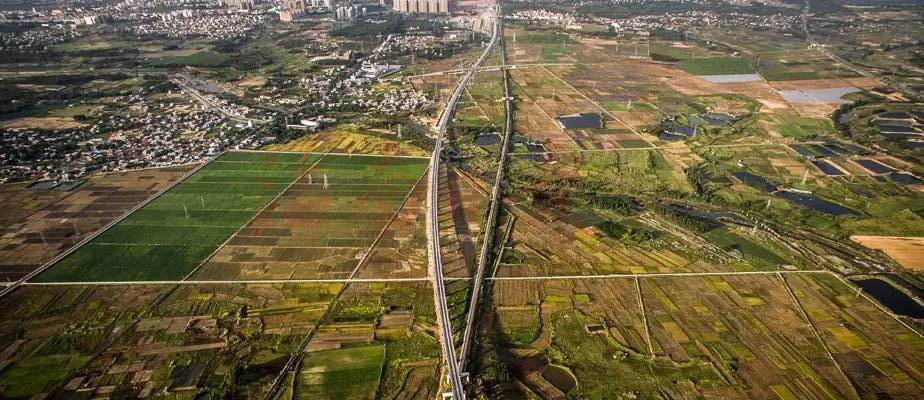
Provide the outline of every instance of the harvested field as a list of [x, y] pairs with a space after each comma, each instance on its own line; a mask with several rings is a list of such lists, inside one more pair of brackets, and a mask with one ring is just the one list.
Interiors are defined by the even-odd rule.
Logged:
[[92, 176], [82, 186], [69, 192], [47, 190], [19, 189], [4, 193], [16, 197], [6, 197], [12, 202], [4, 204], [15, 205], [17, 200], [30, 202], [31, 206], [21, 210], [31, 212], [27, 215], [17, 214], [23, 218], [7, 223], [0, 231], [0, 280], [15, 280], [29, 273], [140, 203], [182, 176], [194, 166], [181, 166]]
[[907, 268], [917, 271], [924, 271], [924, 238], [920, 237], [898, 237], [876, 236], [869, 236], [853, 235], [850, 239], [872, 249], [881, 250], [898, 263]]
[[420, 182], [413, 190], [410, 196], [395, 218], [389, 225], [370, 255], [368, 261], [357, 273], [357, 278], [418, 278], [427, 276], [428, 258], [426, 238], [426, 199], [427, 187], [426, 182]]
[[56, 202], [68, 196], [70, 192], [51, 190], [39, 190], [27, 188], [33, 183], [12, 183], [0, 185], [0, 204], [7, 205], [0, 212], [0, 226], [5, 226], [26, 217], [35, 212], [39, 211], [48, 205]]
[[396, 132], [387, 132], [367, 130], [351, 125], [337, 127], [317, 133], [307, 133], [301, 137], [285, 143], [268, 145], [263, 149], [269, 151], [318, 152], [326, 153], [363, 154], [413, 156], [426, 156], [427, 152], [420, 148], [399, 139]]
[[78, 128], [87, 126], [85, 123], [77, 121], [72, 117], [24, 117], [2, 122], [4, 128], [52, 129], [56, 130]]

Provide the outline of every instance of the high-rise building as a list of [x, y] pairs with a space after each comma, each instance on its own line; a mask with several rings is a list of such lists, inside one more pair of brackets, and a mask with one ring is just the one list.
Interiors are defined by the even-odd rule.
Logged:
[[392, 7], [395, 11], [407, 13], [419, 13], [430, 14], [449, 13], [449, 0], [393, 0]]

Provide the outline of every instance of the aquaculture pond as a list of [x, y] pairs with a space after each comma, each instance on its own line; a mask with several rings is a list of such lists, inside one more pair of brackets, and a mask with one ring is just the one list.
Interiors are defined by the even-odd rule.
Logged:
[[563, 129], [588, 129], [603, 128], [603, 120], [600, 114], [596, 113], [582, 113], [578, 114], [566, 115], [559, 117], [559, 121]]
[[800, 204], [804, 206], [827, 214], [836, 216], [845, 215], [860, 215], [860, 213], [854, 210], [844, 207], [832, 202], [810, 195], [786, 191], [779, 191], [775, 193], [775, 195]]
[[894, 182], [901, 184], [913, 185], [917, 185], [924, 184], [924, 180], [917, 177], [908, 173], [898, 172], [890, 175], [890, 179]]
[[872, 278], [868, 279], [859, 279], [854, 281], [863, 291], [869, 294], [894, 313], [913, 318], [924, 318], [924, 307], [902, 291], [885, 281], [877, 278]]
[[497, 144], [501, 143], [501, 138], [499, 134], [495, 133], [486, 133], [477, 135], [474, 141], [476, 145], [483, 146], [488, 146]]
[[736, 178], [749, 185], [783, 198], [800, 204], [804, 206], [827, 214], [836, 216], [845, 215], [861, 215], [856, 211], [826, 200], [807, 194], [798, 193], [785, 190], [780, 190], [775, 186], [762, 177], [745, 171], [740, 171], [732, 173]]
[[844, 172], [832, 165], [827, 162], [818, 160], [820, 161], [813, 161], [812, 163], [822, 171], [826, 174], [832, 176], [840, 176], [844, 175]]
[[868, 170], [874, 173], [879, 174], [895, 171], [894, 169], [875, 160], [869, 159], [860, 159], [855, 161]]
[[749, 172], [742, 171], [732, 173], [734, 176], [743, 182], [747, 184], [770, 193], [775, 192], [778, 188], [769, 182], [764, 178], [758, 175], [753, 174]]

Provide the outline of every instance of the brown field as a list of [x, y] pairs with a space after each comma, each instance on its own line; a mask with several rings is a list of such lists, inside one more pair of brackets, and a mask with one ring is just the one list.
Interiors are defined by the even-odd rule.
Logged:
[[3, 122], [3, 128], [19, 128], [46, 129], [57, 130], [83, 127], [87, 126], [85, 123], [79, 122], [68, 116], [69, 117], [23, 117]]
[[442, 256], [444, 275], [451, 277], [467, 277], [473, 273], [479, 249], [476, 245], [483, 228], [483, 221], [486, 210], [488, 194], [460, 172], [454, 169], [449, 171], [442, 171], [439, 211]]
[[427, 186], [426, 182], [420, 182], [412, 192], [408, 200], [391, 223], [387, 227], [382, 237], [373, 250], [366, 264], [360, 268], [357, 274], [357, 278], [419, 278], [427, 276], [428, 256], [426, 238], [426, 200]]
[[723, 84], [722, 86], [730, 92], [742, 94], [752, 98], [760, 102], [762, 106], [761, 111], [772, 113], [784, 113], [791, 114], [796, 112], [792, 108], [768, 83], [762, 81], [760, 82], [748, 82]]
[[69, 192], [50, 190], [35, 190], [26, 188], [32, 184], [30, 181], [25, 183], [18, 183], [4, 184], [0, 185], [0, 204], [6, 205], [0, 211], [0, 226], [5, 226], [40, 210], [46, 206], [62, 199], [70, 194]]
[[0, 232], [0, 279], [14, 280], [27, 274], [129, 210], [182, 176], [195, 166], [191, 165], [92, 176], [86, 183], [55, 202], [34, 209], [32, 213], [17, 221], [4, 226]]
[[804, 90], [815, 89], [838, 88], [850, 87], [855, 86], [844, 79], [815, 79], [811, 80], [802, 80], [780, 81], [769, 82], [776, 90]]
[[924, 271], [924, 237], [901, 237], [869, 236], [853, 235], [850, 239], [872, 249], [881, 250], [898, 263], [903, 266], [912, 270], [919, 271]]

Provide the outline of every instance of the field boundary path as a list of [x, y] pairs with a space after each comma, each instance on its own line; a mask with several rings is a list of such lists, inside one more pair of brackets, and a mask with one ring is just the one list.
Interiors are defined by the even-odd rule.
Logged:
[[471, 65], [469, 71], [461, 78], [446, 105], [443, 109], [436, 130], [436, 135], [434, 149], [430, 163], [430, 177], [428, 191], [428, 218], [429, 226], [427, 230], [429, 249], [430, 269], [433, 280], [434, 300], [443, 355], [448, 371], [449, 383], [451, 387], [451, 395], [453, 400], [464, 400], [465, 396], [455, 350], [450, 318], [445, 291], [441, 257], [439, 220], [438, 216], [439, 166], [441, 153], [442, 139], [452, 119], [456, 105], [466, 86], [470, 82], [477, 70], [492, 52], [497, 42], [499, 34], [499, 23], [497, 17], [499, 13], [499, 6], [495, 4], [485, 11], [493, 20], [493, 32], [491, 40], [480, 57]]
[[18, 280], [7, 285], [2, 289], [0, 289], [0, 298], [8, 294], [27, 281], [40, 274], [84, 245], [94, 239], [113, 226], [120, 222], [159, 197], [172, 188], [185, 180], [225, 153], [227, 151], [223, 151], [192, 169], [178, 179], [163, 188], [152, 196], [133, 207], [117, 218], [111, 221], [82, 240], [23, 277]]
[[397, 206], [390, 220], [384, 225], [375, 239], [363, 254], [360, 260], [347, 278], [341, 281], [343, 284], [334, 297], [330, 300], [330, 305], [326, 308], [313, 327], [306, 335], [298, 347], [292, 354], [287, 362], [271, 384], [269, 389], [263, 399], [266, 400], [276, 399], [279, 395], [278, 390], [288, 372], [292, 369], [299, 365], [305, 356], [305, 351], [314, 334], [324, 321], [351, 283], [360, 282], [381, 281], [379, 280], [357, 279], [354, 277], [365, 264], [385, 233], [398, 216], [416, 188], [420, 185], [427, 173], [425, 170], [418, 180], [409, 190], [405, 197]]
[[[502, 68], [504, 86], [505, 120], [504, 134], [493, 187], [490, 200], [488, 217], [485, 225], [481, 251], [479, 255], [475, 278], [472, 286], [459, 358], [460, 370], [465, 371], [472, 342], [472, 335], [476, 326], [477, 312], [480, 302], [480, 292], [482, 287], [485, 269], [494, 241], [495, 227], [497, 219], [497, 214], [500, 204], [501, 189], [509, 147], [509, 140], [513, 129], [513, 108], [509, 82], [509, 73], [506, 68]], [[506, 66], [507, 58], [505, 41], [501, 40], [502, 67]], [[504, 35], [500, 15], [496, 23], [500, 27], [494, 28]]]
[[289, 184], [252, 216], [248, 221], [241, 225], [223, 242], [211, 253], [195, 266], [181, 281], [185, 281], [191, 277], [204, 265], [220, 251], [244, 229], [275, 203], [301, 179], [308, 174], [320, 163], [328, 156], [325, 154], [320, 157], [310, 166], [293, 180]]

